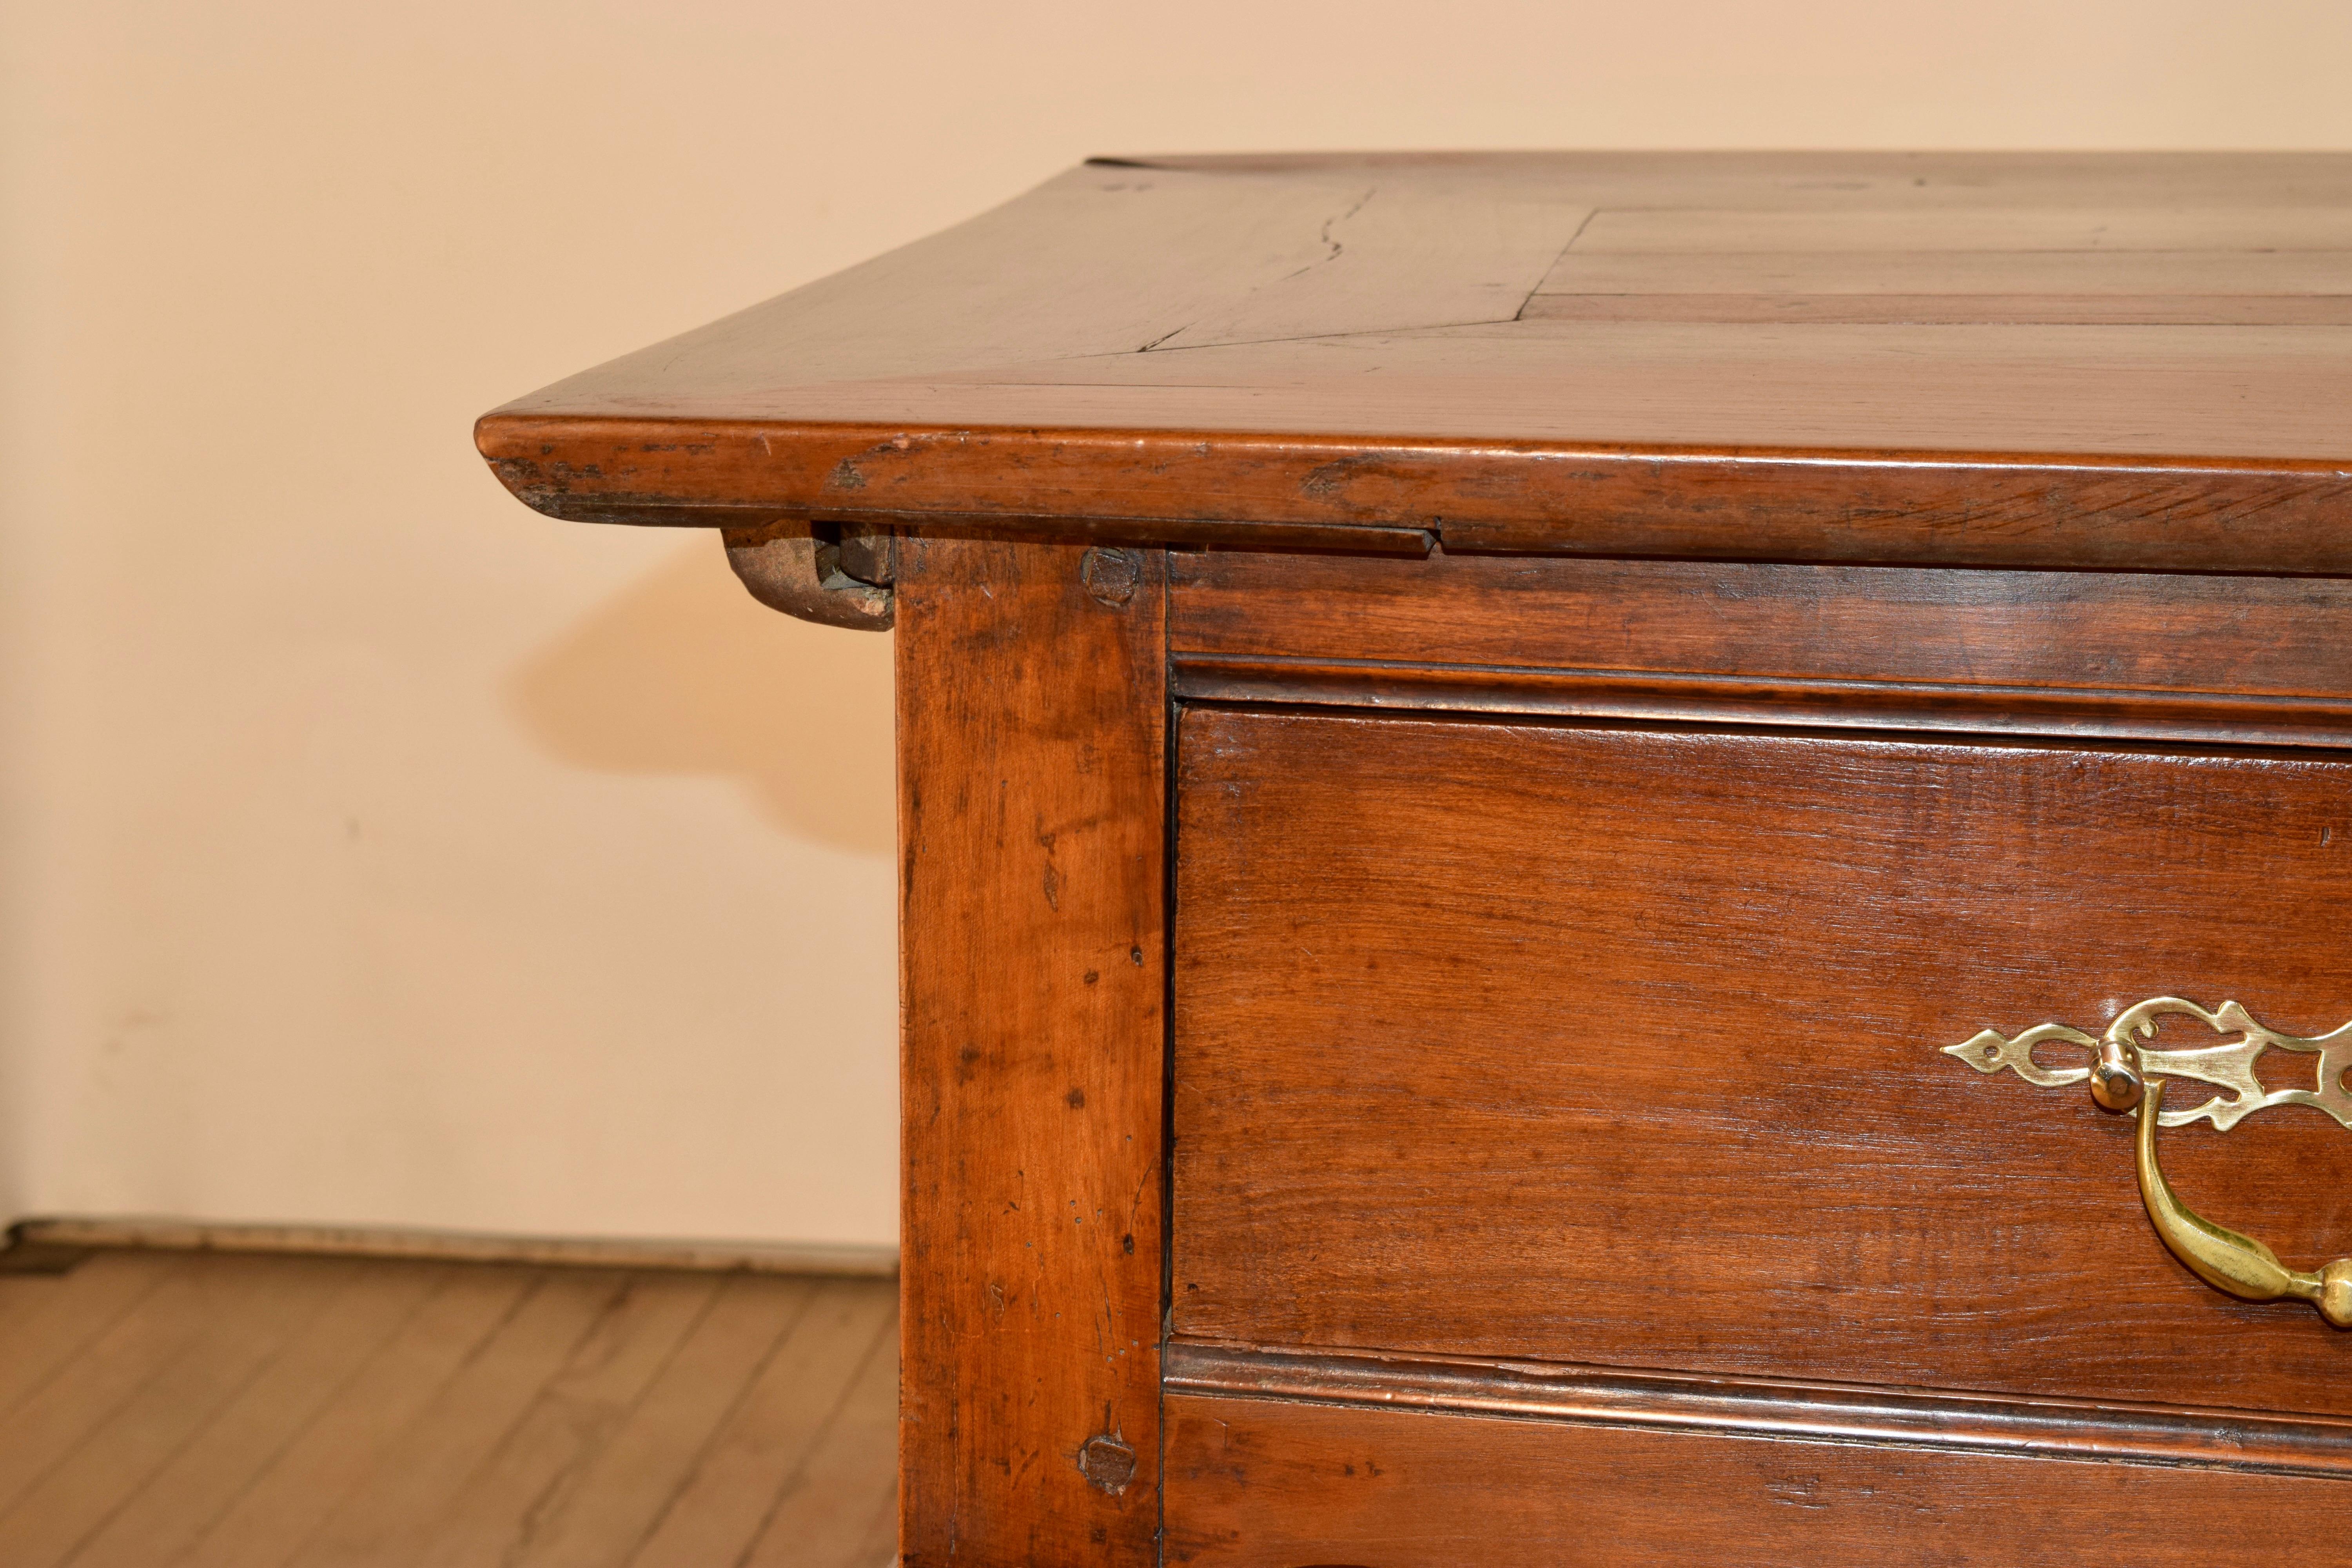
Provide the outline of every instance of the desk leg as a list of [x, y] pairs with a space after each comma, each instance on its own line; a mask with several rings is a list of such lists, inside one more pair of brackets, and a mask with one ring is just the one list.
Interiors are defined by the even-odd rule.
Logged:
[[921, 537], [902, 541], [898, 571], [897, 664], [902, 881], [903, 1254], [901, 1538], [906, 1566], [1155, 1563], [1160, 1520], [1165, 995], [1163, 556], [1154, 552], [1091, 552], [1079, 546]]

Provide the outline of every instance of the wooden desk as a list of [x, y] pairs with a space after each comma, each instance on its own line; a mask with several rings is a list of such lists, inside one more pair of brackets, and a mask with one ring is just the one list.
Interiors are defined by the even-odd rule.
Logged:
[[[903, 910], [905, 1561], [953, 1563], [2191, 1563], [2328, 1551], [2352, 1526], [2351, 1299], [2352, 1160], [2352, 956], [2339, 909], [2352, 847], [2352, 157], [1495, 154], [1099, 160], [948, 233], [517, 401], [480, 422], [480, 448], [520, 498], [566, 519], [718, 527], [751, 592], [795, 615], [898, 630]], [[2110, 1104], [2165, 1093], [2160, 1139], [2084, 1092], [2095, 1066]], [[2292, 1270], [2189, 1221], [2184, 1206], [2277, 1247]]]

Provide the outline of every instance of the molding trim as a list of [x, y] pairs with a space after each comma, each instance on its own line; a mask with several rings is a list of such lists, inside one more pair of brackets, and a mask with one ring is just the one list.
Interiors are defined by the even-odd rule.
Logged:
[[1171, 655], [1171, 694], [1186, 700], [1553, 717], [1690, 724], [1914, 731], [2095, 741], [2147, 740], [2179, 743], [2340, 748], [2352, 742], [2352, 699], [1673, 673], [1609, 669], [1440, 665], [1181, 651]]
[[887, 1278], [898, 1273], [898, 1252], [895, 1247], [616, 1238], [545, 1238], [379, 1227], [209, 1223], [153, 1218], [61, 1216], [24, 1220], [7, 1232], [8, 1249], [29, 1247], [51, 1250], [129, 1247], [588, 1267]]
[[1351, 1351], [1290, 1351], [1172, 1340], [1161, 1352], [1165, 1392], [1811, 1441], [1916, 1447], [2011, 1457], [2074, 1459], [2352, 1479], [2352, 1419], [2256, 1415], [2240, 1412], [2126, 1403], [1927, 1391]]

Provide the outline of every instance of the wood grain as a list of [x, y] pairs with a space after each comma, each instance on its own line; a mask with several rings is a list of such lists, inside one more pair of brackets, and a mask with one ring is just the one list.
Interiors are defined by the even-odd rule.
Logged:
[[2324, 579], [2276, 579], [1455, 556], [1414, 563], [1202, 551], [1171, 556], [1170, 633], [1171, 652], [1501, 668], [1590, 669], [2231, 695], [2352, 696], [2352, 583]]
[[1588, 253], [1578, 247], [1563, 256], [1535, 294], [1536, 301], [1555, 295], [1604, 294], [1852, 294], [2000, 296], [2240, 296], [2258, 299], [2352, 294], [2352, 248], [2261, 250], [2247, 247], [2226, 249], [1871, 249]]
[[1366, 1568], [1452, 1568], [1470, 1561], [1500, 1568], [1727, 1563], [1768, 1568], [1874, 1568], [1888, 1562], [2009, 1568], [2019, 1563], [2189, 1568], [2267, 1554], [2289, 1561], [2352, 1530], [2352, 1484], [2276, 1476], [1978, 1456], [1795, 1441], [1770, 1441], [1181, 1395], [1169, 1399], [1169, 1562], [1232, 1568], [1352, 1563]]
[[2352, 1481], [2352, 1421], [2137, 1404], [2110, 1399], [2041, 1400], [1824, 1384], [1459, 1357], [1412, 1357], [1367, 1351], [1276, 1349], [1176, 1339], [1163, 1348], [1164, 1387], [1170, 1394], [1276, 1399], [1370, 1408], [1524, 1418], [1760, 1438], [1872, 1443], [1988, 1454], [2223, 1468]]
[[2352, 740], [2352, 591], [2343, 581], [1443, 555], [1417, 563], [1202, 551], [1171, 556], [1171, 639], [1174, 690], [1187, 698], [1730, 723], [1748, 722], [2338, 747]]
[[416, 1420], [392, 1437], [377, 1457], [368, 1484], [345, 1492], [300, 1549], [303, 1554], [360, 1568], [383, 1568], [418, 1563], [434, 1547], [445, 1520], [462, 1508], [479, 1474], [503, 1458], [505, 1438], [528, 1418], [540, 1394], [625, 1306], [627, 1276], [604, 1270], [546, 1271], [530, 1285], [509, 1313], [433, 1394]]
[[1560, 669], [1492, 668], [1194, 655], [1174, 661], [1170, 685], [1179, 698], [1239, 703], [1569, 717], [1597, 721], [1951, 733], [1964, 735], [2335, 748], [2352, 739], [2352, 700], [2121, 692], [2087, 689]]
[[198, 1279], [185, 1340], [128, 1398], [110, 1410], [78, 1442], [46, 1456], [50, 1461], [0, 1515], [0, 1560], [16, 1568], [52, 1568], [76, 1555], [264, 1370], [286, 1344], [324, 1310], [351, 1272], [348, 1265], [313, 1264], [281, 1272], [245, 1267]]
[[[130, 1486], [101, 1526], [89, 1533], [68, 1559], [73, 1568], [145, 1568], [179, 1562], [267, 1467], [315, 1420], [343, 1384], [407, 1321], [444, 1279], [438, 1268], [362, 1266], [344, 1271], [322, 1269], [314, 1262], [287, 1262], [267, 1269], [279, 1292], [299, 1300], [343, 1272], [339, 1288], [306, 1328], [215, 1410], [187, 1409], [179, 1392], [158, 1389], [163, 1405], [197, 1423], [165, 1463], [143, 1474], [125, 1474]], [[223, 1358], [215, 1349], [202, 1359], [217, 1368]]]
[[[529, 1568], [641, 1568], [677, 1559], [682, 1542], [701, 1553], [688, 1561], [721, 1561], [751, 1541], [779, 1476], [789, 1473], [793, 1455], [744, 1440], [747, 1428], [773, 1430], [795, 1413], [821, 1412], [826, 1396], [821, 1372], [860, 1327], [873, 1331], [873, 1298], [895, 1292], [810, 1279], [759, 1280], [737, 1277], [721, 1283], [710, 1305], [598, 1455], [566, 1508], [537, 1531], [523, 1563]], [[813, 1297], [829, 1297], [812, 1322]], [[819, 1373], [796, 1382], [795, 1373]]]
[[[1426, 1351], [1860, 1383], [2347, 1414], [2343, 1338], [2309, 1311], [2236, 1302], [2197, 1282], [2152, 1237], [2133, 1184], [2129, 1121], [2099, 1113], [2084, 1095], [1981, 1076], [1938, 1050], [1982, 1029], [2061, 1021], [2093, 1029], [2140, 997], [2237, 998], [2279, 1027], [2316, 1035], [2352, 1018], [2352, 972], [2326, 909], [2352, 848], [2352, 764], [2340, 760], [1274, 714], [1191, 709], [1180, 742], [1174, 1331], [1253, 1343]], [[2228, 1136], [2184, 1129], [2167, 1146], [2183, 1199], [2306, 1264], [2352, 1249], [2352, 1197], [2341, 1127], [2293, 1109], [2256, 1118]]]
[[[897, 582], [901, 808], [904, 1100], [902, 1548], [908, 1568], [960, 1562], [1148, 1563], [1157, 1552], [1164, 1031], [1164, 609], [1160, 558], [1140, 556], [1130, 594], [1099, 597], [1080, 579], [1082, 550], [1068, 546], [919, 537], [903, 543]], [[1120, 1449], [1132, 1468], [1106, 1464]]]
[[2352, 208], [2289, 206], [2266, 210], [2206, 206], [2092, 208], [1635, 209], [1596, 212], [1521, 310], [1521, 320], [1861, 323], [2188, 325], [2352, 325]]
[[709, 1274], [646, 1274], [629, 1280], [518, 1418], [504, 1429], [495, 1455], [477, 1467], [467, 1486], [440, 1509], [416, 1563], [420, 1568], [465, 1568], [479, 1561], [483, 1541], [505, 1542], [509, 1561], [527, 1562], [595, 1477], [599, 1460], [710, 1306], [719, 1282]]
[[787, 1338], [751, 1368], [709, 1440], [695, 1456], [689, 1473], [628, 1561], [629, 1568], [698, 1568], [701, 1563], [735, 1561], [762, 1539], [782, 1490], [796, 1486], [828, 1433], [845, 1392], [895, 1323], [873, 1310], [870, 1292], [845, 1282], [828, 1282], [817, 1288]]
[[897, 1355], [898, 1322], [894, 1314], [852, 1365], [853, 1380], [831, 1413], [823, 1446], [815, 1448], [774, 1500], [758, 1541], [741, 1560], [744, 1568], [798, 1568], [812, 1560], [885, 1562], [896, 1535], [896, 1472], [899, 1377]]
[[1280, 543], [1286, 530], [1429, 530], [1451, 549], [2222, 571], [2347, 572], [2352, 441], [2336, 412], [2352, 394], [2352, 157], [1559, 155], [1164, 161], [1087, 165], [962, 227], [511, 403], [481, 421], [478, 445], [515, 493], [548, 513], [583, 520], [720, 524], [789, 513], [1064, 531], [1114, 542]]
[[[0, 1335], [0, 1373], [56, 1390], [18, 1406], [26, 1419], [0, 1428], [16, 1473], [33, 1478], [0, 1512], [0, 1559], [14, 1568], [345, 1568], [356, 1562], [501, 1563], [515, 1568], [629, 1568], [789, 1560], [798, 1568], [882, 1568], [892, 1557], [895, 1289], [885, 1281], [660, 1271], [571, 1278], [601, 1305], [575, 1337], [563, 1330], [579, 1294], [536, 1268], [420, 1262], [100, 1252], [67, 1275], [0, 1277], [0, 1317], [36, 1326], [68, 1300], [103, 1316], [133, 1281], [136, 1304], [78, 1346]], [[374, 1504], [386, 1494], [412, 1508], [388, 1522]], [[178, 1346], [163, 1358], [132, 1353], [142, 1342]], [[79, 1407], [72, 1423], [45, 1413]]]
[[2352, 327], [2352, 294], [2132, 293], [2008, 293], [1796, 292], [1748, 289], [1737, 292], [1580, 293], [1540, 294], [1531, 298], [1518, 319], [1527, 321], [1940, 326]]
[[305, 1563], [304, 1552], [347, 1498], [365, 1492], [381, 1475], [396, 1474], [401, 1441], [448, 1406], [437, 1398], [458, 1373], [489, 1352], [499, 1331], [538, 1283], [537, 1272], [511, 1268], [452, 1269], [425, 1301], [300, 1427], [297, 1440], [282, 1446], [224, 1510], [205, 1522], [195, 1544], [181, 1561], [189, 1568], [283, 1568]]
[[64, 1275], [11, 1275], [0, 1279], [0, 1302], [5, 1302], [7, 1355], [0, 1358], [0, 1416], [13, 1426], [23, 1401], [73, 1367], [84, 1348], [108, 1335], [151, 1294], [172, 1284], [182, 1271], [179, 1258], [142, 1254], [100, 1253]]
[[1670, 256], [1829, 254], [1900, 255], [2043, 252], [2261, 254], [2352, 251], [2352, 208], [2336, 205], [2222, 205], [2209, 200], [2192, 205], [2001, 206], [1998, 205], [1822, 206], [1619, 208], [1594, 213], [1561, 256], [1562, 270], [1572, 256], [1648, 254]]
[[[1172, 1561], [1286, 1563], [1668, 1562], [2210, 1562], [2196, 1519], [2245, 1520], [2229, 1550], [2293, 1551], [2342, 1532], [2346, 1345], [2308, 1311], [2220, 1298], [2154, 1242], [2133, 1189], [2127, 1123], [1937, 1053], [1987, 1026], [2103, 1022], [2140, 996], [2237, 997], [2278, 1027], [2315, 1034], [2352, 1017], [2352, 979], [2328, 914], [2352, 842], [2352, 155], [1775, 154], [1233, 155], [1098, 160], [951, 231], [507, 405], [477, 426], [482, 455], [529, 505], [579, 521], [755, 528], [789, 518], [897, 531], [905, 1177], [899, 1542], [908, 1564], [1153, 1562]], [[632, 1568], [880, 1549], [887, 1357], [849, 1303], [818, 1298], [783, 1344], [555, 1293], [535, 1285], [470, 1336], [447, 1384], [515, 1436], [350, 1430], [323, 1479], [396, 1461], [382, 1495], [336, 1489], [299, 1538], [354, 1563], [463, 1553], [418, 1521], [445, 1514], [583, 1568], [597, 1533], [637, 1531]], [[2167, 1145], [2183, 1196], [2306, 1261], [2348, 1248], [2342, 1130], [2286, 1110]], [[606, 1489], [611, 1453], [707, 1416], [730, 1375], [750, 1384], [692, 1465]], [[1082, 572], [1088, 547], [1147, 546], [1119, 573]], [[568, 1527], [506, 1500], [555, 1498]]]
[[78, 1345], [20, 1398], [0, 1428], [0, 1510], [13, 1509], [49, 1478], [55, 1464], [77, 1452], [131, 1405], [154, 1380], [190, 1362], [191, 1352], [224, 1326], [254, 1310], [264, 1285], [250, 1268], [221, 1272], [173, 1269], [104, 1331]]

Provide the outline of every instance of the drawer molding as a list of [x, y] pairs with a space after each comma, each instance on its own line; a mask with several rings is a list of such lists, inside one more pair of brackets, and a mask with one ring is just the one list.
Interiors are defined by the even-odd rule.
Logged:
[[1620, 669], [1417, 664], [1382, 660], [1178, 652], [1171, 660], [1171, 694], [1184, 700], [1720, 725], [1923, 731], [1990, 735], [2273, 746], [2342, 748], [2352, 744], [2352, 698], [1790, 677], [1760, 677]]
[[1808, 1441], [1899, 1446], [2009, 1456], [2352, 1479], [2352, 1420], [2269, 1416], [2221, 1409], [1884, 1388], [1826, 1383], [1718, 1377], [1652, 1371], [1328, 1349], [1283, 1349], [1176, 1340], [1162, 1346], [1163, 1391], [1182, 1394]]

